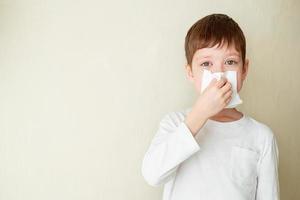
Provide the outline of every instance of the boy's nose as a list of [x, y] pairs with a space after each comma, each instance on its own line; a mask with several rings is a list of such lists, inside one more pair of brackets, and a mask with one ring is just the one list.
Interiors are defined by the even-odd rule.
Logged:
[[211, 71], [212, 73], [221, 72], [225, 72], [225, 69], [223, 64], [218, 64], [214, 66]]

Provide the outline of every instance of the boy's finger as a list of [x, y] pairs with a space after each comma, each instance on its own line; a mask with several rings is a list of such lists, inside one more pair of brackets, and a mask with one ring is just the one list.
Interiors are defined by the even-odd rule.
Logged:
[[227, 79], [224, 77], [221, 77], [220, 80], [217, 81], [216, 85], [219, 89], [220, 88], [227, 82]]
[[228, 92], [226, 91], [231, 90], [231, 84], [228, 80], [221, 89], [223, 93]]
[[209, 86], [213, 86], [212, 85], [216, 84], [217, 80], [216, 78], [213, 78], [209, 84]]
[[224, 95], [224, 99], [226, 99], [230, 97], [231, 97], [231, 96], [233, 92], [234, 91], [231, 90], [227, 91]]

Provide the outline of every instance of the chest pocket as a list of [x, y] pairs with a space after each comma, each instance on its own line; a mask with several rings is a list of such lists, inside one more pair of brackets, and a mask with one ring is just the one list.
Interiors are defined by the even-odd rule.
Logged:
[[259, 155], [256, 151], [242, 147], [238, 146], [234, 146], [231, 148], [230, 161], [230, 176], [232, 180], [238, 183], [245, 185], [249, 185], [254, 184], [257, 176], [257, 165], [259, 157]]

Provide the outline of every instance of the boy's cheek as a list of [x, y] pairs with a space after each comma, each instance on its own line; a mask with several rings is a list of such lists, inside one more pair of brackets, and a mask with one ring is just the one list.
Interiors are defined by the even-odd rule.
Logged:
[[202, 79], [201, 78], [197, 78], [196, 80], [195, 78], [194, 86], [197, 92], [200, 94], [201, 88], [201, 83]]
[[241, 74], [238, 70], [237, 77], [237, 91], [239, 92], [241, 89], [243, 82], [241, 78], [242, 78], [241, 75]]
[[237, 92], [240, 92], [241, 88], [242, 90], [243, 83], [239, 81], [237, 83]]
[[242, 88], [243, 86], [243, 80], [241, 79], [237, 79], [237, 89], [238, 93]]

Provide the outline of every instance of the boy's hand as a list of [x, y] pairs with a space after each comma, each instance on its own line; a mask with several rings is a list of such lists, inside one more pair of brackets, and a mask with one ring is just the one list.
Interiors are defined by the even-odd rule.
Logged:
[[198, 114], [200, 114], [206, 118], [211, 118], [209, 117], [213, 116], [219, 112], [230, 102], [232, 93], [231, 86], [230, 82], [225, 78], [221, 77], [222, 78], [218, 81], [214, 78], [210, 83], [208, 86], [198, 98], [195, 104], [193, 109], [194, 109], [200, 113]]
[[191, 111], [187, 116], [185, 120], [186, 124], [190, 128], [191, 132], [195, 135], [204, 124], [207, 120], [207, 119], [221, 111], [230, 101], [232, 97], [231, 96], [232, 93], [231, 86], [230, 82], [225, 79], [227, 78], [221, 77], [222, 78], [218, 81], [214, 78], [210, 83], [206, 89], [199, 96]]

